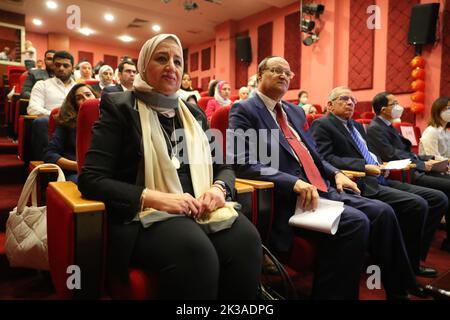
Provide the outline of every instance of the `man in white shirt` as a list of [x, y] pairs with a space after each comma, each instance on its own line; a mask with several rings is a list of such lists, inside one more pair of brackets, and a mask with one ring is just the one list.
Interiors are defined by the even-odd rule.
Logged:
[[38, 81], [33, 88], [31, 92], [29, 104], [26, 111], [30, 115], [38, 115], [37, 119], [33, 121], [32, 132], [33, 160], [42, 160], [43, 152], [48, 143], [48, 117], [52, 109], [61, 106], [68, 93], [76, 83], [72, 78], [73, 65], [74, 61], [73, 56], [69, 53], [65, 51], [58, 51], [53, 55], [53, 60], [55, 77], [45, 80]]

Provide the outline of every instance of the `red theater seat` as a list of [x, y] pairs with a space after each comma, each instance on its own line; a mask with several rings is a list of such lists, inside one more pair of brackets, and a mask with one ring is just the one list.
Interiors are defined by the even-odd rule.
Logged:
[[206, 108], [209, 100], [214, 99], [213, 97], [205, 96], [199, 99], [197, 103], [200, 108], [204, 111], [206, 111]]
[[375, 113], [373, 112], [368, 111], [361, 113], [361, 114], [360, 118], [363, 119], [373, 119], [375, 117]]
[[49, 139], [52, 137], [56, 129], [56, 124], [55, 117], [59, 111], [61, 109], [58, 107], [52, 110], [49, 117], [48, 129], [48, 133]]
[[417, 154], [418, 152], [418, 147], [421, 136], [421, 131], [419, 127], [415, 126], [411, 123], [407, 122], [394, 122], [393, 125], [400, 134], [411, 142], [411, 151]]

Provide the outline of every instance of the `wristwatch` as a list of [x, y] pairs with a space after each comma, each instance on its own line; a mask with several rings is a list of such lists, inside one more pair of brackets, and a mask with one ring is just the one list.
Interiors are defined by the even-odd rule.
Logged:
[[217, 181], [214, 181], [213, 185], [219, 186], [222, 190], [224, 192], [224, 196], [226, 200], [227, 198], [229, 193], [228, 190], [227, 186], [224, 181], [219, 180], [215, 180]]

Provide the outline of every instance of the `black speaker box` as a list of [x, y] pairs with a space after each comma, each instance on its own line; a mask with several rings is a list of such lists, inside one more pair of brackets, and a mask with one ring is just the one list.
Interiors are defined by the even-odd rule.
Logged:
[[409, 32], [408, 37], [408, 42], [415, 45], [417, 44], [421, 45], [433, 43], [436, 41], [436, 25], [439, 13], [440, 3], [431, 3], [429, 4], [420, 4], [413, 6], [411, 15]]
[[236, 51], [237, 59], [238, 61], [251, 63], [252, 58], [251, 41], [250, 37], [246, 36], [248, 37], [237, 37], [236, 40]]

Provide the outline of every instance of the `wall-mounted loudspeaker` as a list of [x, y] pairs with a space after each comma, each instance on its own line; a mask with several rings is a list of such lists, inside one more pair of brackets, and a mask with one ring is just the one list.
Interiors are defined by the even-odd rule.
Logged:
[[436, 41], [436, 26], [439, 13], [439, 3], [432, 3], [428, 4], [420, 4], [413, 6], [411, 15], [409, 32], [408, 37], [408, 43], [416, 45], [423, 45], [433, 43]]
[[251, 41], [250, 37], [246, 36], [244, 37], [237, 37], [236, 40], [236, 53], [237, 59], [238, 61], [251, 63], [252, 58]]

